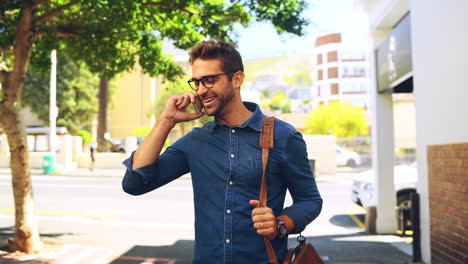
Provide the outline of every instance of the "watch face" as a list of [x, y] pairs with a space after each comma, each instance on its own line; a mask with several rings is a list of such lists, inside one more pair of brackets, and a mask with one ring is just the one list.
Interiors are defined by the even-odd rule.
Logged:
[[280, 237], [285, 237], [287, 234], [287, 230], [285, 225], [284, 222], [280, 221], [278, 221], [278, 231], [280, 235]]

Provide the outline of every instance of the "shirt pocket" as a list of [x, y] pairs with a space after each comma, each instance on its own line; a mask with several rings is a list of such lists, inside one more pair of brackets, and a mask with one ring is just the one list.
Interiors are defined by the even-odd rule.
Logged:
[[245, 190], [250, 191], [254, 193], [258, 193], [260, 187], [262, 174], [262, 160], [253, 158], [254, 159], [248, 159], [240, 163], [240, 170], [238, 176], [238, 181], [237, 181], [240, 186], [246, 187]]

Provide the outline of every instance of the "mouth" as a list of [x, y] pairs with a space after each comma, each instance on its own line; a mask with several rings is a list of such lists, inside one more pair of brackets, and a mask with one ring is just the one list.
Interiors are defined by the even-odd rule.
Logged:
[[205, 107], [209, 107], [211, 103], [215, 100], [215, 97], [209, 97], [211, 98], [207, 98], [203, 99], [203, 103]]

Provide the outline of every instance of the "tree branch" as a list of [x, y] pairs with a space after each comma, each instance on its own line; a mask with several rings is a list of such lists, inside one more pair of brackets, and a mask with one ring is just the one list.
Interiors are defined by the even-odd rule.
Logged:
[[159, 2], [149, 2], [142, 4], [145, 6], [157, 6], [172, 10], [177, 10], [188, 13], [193, 14], [198, 14], [198, 12], [193, 11], [183, 8], [170, 5], [165, 3]]
[[12, 45], [5, 47], [2, 49], [0, 49], [0, 56], [1, 58], [3, 54], [10, 54], [14, 52], [14, 46]]
[[[77, 37], [81, 36], [81, 34], [77, 32], [56, 32], [56, 37]], [[37, 37], [41, 37], [45, 35], [45, 33], [43, 32], [36, 32], [35, 35]]]
[[35, 19], [35, 22], [40, 22], [46, 20], [47, 20], [60, 13], [64, 10], [80, 2], [78, 1], [80, 0], [73, 0], [67, 4], [64, 5], [56, 8], [41, 16]]

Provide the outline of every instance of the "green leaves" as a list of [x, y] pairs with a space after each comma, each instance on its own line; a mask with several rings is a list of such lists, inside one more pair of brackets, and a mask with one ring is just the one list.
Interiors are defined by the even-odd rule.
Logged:
[[[97, 112], [97, 100], [98, 78], [86, 69], [84, 63], [75, 63], [65, 56], [59, 53], [58, 59], [57, 78], [57, 100], [58, 112], [57, 125], [67, 127], [67, 129], [73, 133], [83, 126], [90, 125], [92, 114]], [[30, 106], [32, 111], [37, 114], [39, 118], [47, 124], [49, 120], [50, 67], [43, 67], [43, 64], [33, 61], [29, 70], [26, 83], [22, 91], [22, 101], [23, 105]]]
[[[259, 21], [269, 20], [274, 24], [278, 32], [288, 32], [300, 35], [307, 22], [299, 16], [305, 7], [305, 0], [261, 0], [257, 1], [189, 0], [137, 0], [133, 1], [121, 0], [51, 0], [37, 5], [34, 26], [36, 36], [33, 56], [41, 57], [59, 46], [71, 59], [85, 61], [91, 71], [110, 78], [123, 71], [130, 70], [138, 60], [145, 72], [154, 75], [162, 75], [171, 80], [177, 77], [181, 72], [168, 56], [162, 53], [161, 41], [165, 38], [172, 40], [175, 46], [186, 50], [204, 38], [217, 38], [229, 40], [235, 24], [247, 25], [252, 19]], [[4, 51], [15, 45], [17, 24], [24, 8], [23, 1], [2, 1], [0, 8], [0, 49]], [[6, 60], [6, 55], [0, 55], [0, 60], [7, 61], [10, 67], [14, 60]]]

